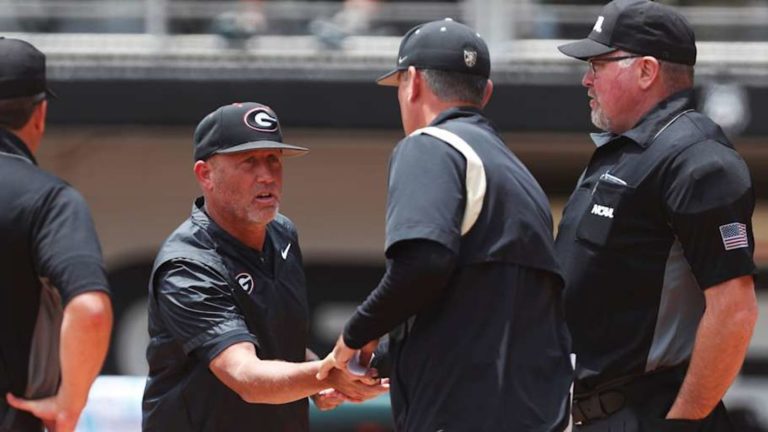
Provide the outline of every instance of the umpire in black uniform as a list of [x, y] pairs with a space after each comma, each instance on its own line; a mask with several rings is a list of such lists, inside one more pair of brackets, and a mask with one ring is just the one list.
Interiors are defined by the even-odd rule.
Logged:
[[747, 166], [716, 124], [692, 108], [691, 97], [696, 50], [694, 34], [684, 17], [670, 7], [645, 0], [615, 0], [604, 7], [587, 39], [560, 46], [561, 52], [589, 63], [582, 83], [588, 90], [593, 124], [606, 132], [592, 135], [596, 149], [564, 211], [556, 245], [566, 276], [566, 312], [577, 358], [574, 411], [578, 431], [732, 431], [721, 400], [741, 366], [757, 316], [752, 255], [754, 244], [751, 224], [754, 196]]
[[364, 384], [338, 372], [321, 383], [315, 377], [321, 363], [308, 349], [308, 309], [301, 252], [295, 227], [288, 218], [278, 213], [282, 192], [282, 157], [304, 154], [308, 149], [283, 143], [278, 118], [269, 107], [255, 103], [239, 103], [221, 107], [202, 119], [195, 132], [194, 173], [204, 195], [195, 201], [191, 216], [166, 240], [156, 259], [149, 286], [149, 325], [150, 341], [147, 354], [150, 369], [143, 400], [143, 431], [185, 431], [238, 432], [248, 428], [266, 432], [308, 432], [308, 399], [310, 395], [320, 409], [331, 409], [346, 400], [362, 401], [388, 390], [376, 381]]
[[487, 45], [475, 31], [450, 19], [422, 24], [409, 31], [401, 41], [396, 70], [379, 79], [379, 84], [397, 86], [405, 137], [395, 148], [390, 162], [386, 230], [387, 271], [380, 283], [352, 317], [324, 367], [344, 368], [356, 349], [371, 350], [379, 337], [399, 327], [389, 338], [393, 365], [391, 397], [397, 431], [433, 431], [562, 431], [568, 423], [568, 397], [572, 374], [569, 358], [570, 343], [561, 306], [562, 277], [554, 256], [551, 218], [547, 198], [531, 174], [506, 146], [495, 128], [481, 111], [491, 96], [490, 61]]
[[91, 216], [82, 196], [64, 181], [38, 168], [35, 158], [45, 131], [48, 96], [52, 95], [46, 85], [45, 56], [29, 43], [21, 40], [0, 38], [0, 185], [0, 306], [0, 432], [41, 432], [43, 427], [58, 432], [72, 432], [86, 403], [91, 384], [100, 370], [107, 351], [112, 321], [112, 311], [100, 247]]

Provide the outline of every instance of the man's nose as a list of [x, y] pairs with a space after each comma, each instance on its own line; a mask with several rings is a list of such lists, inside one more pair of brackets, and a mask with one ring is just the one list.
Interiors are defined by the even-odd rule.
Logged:
[[254, 173], [257, 181], [261, 183], [271, 183], [275, 181], [275, 174], [266, 163], [261, 163], [256, 165], [254, 169]]

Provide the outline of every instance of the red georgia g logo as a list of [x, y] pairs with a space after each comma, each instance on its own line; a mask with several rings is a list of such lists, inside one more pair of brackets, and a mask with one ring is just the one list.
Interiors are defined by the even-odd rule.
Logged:
[[279, 124], [277, 119], [273, 113], [268, 109], [264, 107], [258, 107], [260, 108], [255, 108], [247, 112], [244, 117], [244, 122], [249, 128], [263, 132], [276, 132], [279, 128]]

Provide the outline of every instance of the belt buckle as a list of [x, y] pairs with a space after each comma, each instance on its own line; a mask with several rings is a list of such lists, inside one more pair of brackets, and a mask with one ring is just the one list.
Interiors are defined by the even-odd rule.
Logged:
[[594, 394], [584, 399], [574, 401], [575, 408], [574, 411], [574, 421], [581, 423], [585, 423], [589, 421], [601, 419], [607, 417], [608, 415], [603, 409], [599, 398], [599, 394]]
[[609, 390], [604, 392], [592, 394], [583, 399], [575, 399], [573, 405], [573, 418], [575, 423], [580, 424], [584, 424], [590, 421], [606, 418], [623, 408], [625, 397], [620, 391], [613, 390]]

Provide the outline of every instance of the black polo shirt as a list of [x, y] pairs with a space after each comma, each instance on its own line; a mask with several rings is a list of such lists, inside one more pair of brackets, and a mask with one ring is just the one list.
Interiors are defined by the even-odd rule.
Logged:
[[[0, 237], [2, 244], [0, 253], [0, 394], [10, 392], [18, 396], [39, 398], [55, 394], [59, 384], [60, 373], [58, 345], [63, 307], [76, 295], [89, 291], [109, 292], [99, 244], [89, 210], [81, 195], [64, 181], [38, 168], [35, 159], [21, 140], [9, 131], [0, 129], [0, 172], [3, 176], [0, 191]], [[17, 430], [41, 430], [41, 423], [27, 413], [17, 413]], [[0, 418], [7, 408], [4, 396], [0, 402]]]
[[566, 274], [566, 312], [577, 359], [577, 392], [616, 378], [640, 374], [688, 362], [705, 304], [702, 290], [733, 278], [754, 273], [755, 269], [752, 259], [754, 243], [751, 224], [754, 196], [747, 166], [717, 126], [708, 118], [690, 108], [690, 92], [681, 92], [660, 103], [633, 128], [621, 135], [595, 134], [593, 138], [598, 146], [565, 208], [556, 243], [558, 254]]
[[403, 431], [561, 431], [572, 373], [568, 358], [570, 346], [561, 306], [562, 281], [554, 255], [551, 218], [547, 198], [531, 174], [506, 146], [492, 125], [478, 110], [471, 108], [454, 108], [441, 113], [430, 125], [453, 132], [464, 140], [479, 157], [485, 170], [486, 192], [477, 221], [465, 235], [460, 234], [465, 209], [467, 160], [454, 147], [430, 135], [410, 135], [397, 144], [390, 163], [386, 229], [386, 247], [388, 252], [399, 242], [417, 239], [431, 240], [445, 246], [457, 256], [456, 268], [438, 300], [424, 308], [411, 322], [403, 339], [395, 346], [391, 395], [397, 429]]
[[166, 241], [156, 259], [149, 289], [149, 325], [150, 341], [147, 354], [150, 369], [143, 400], [143, 431], [240, 431], [251, 426], [261, 431], [288, 432], [308, 432], [308, 399], [280, 405], [246, 403], [233, 391], [217, 379], [209, 369], [209, 363], [226, 348], [236, 343], [247, 342], [254, 344], [259, 359], [305, 362], [308, 333], [308, 309], [301, 253], [293, 223], [281, 214], [267, 226], [267, 236], [263, 252], [249, 248], [215, 224], [203, 210], [203, 199], [198, 199], [193, 207], [192, 214]]

